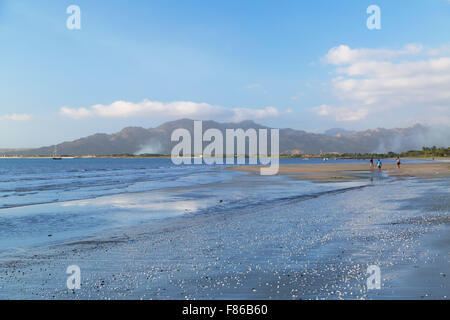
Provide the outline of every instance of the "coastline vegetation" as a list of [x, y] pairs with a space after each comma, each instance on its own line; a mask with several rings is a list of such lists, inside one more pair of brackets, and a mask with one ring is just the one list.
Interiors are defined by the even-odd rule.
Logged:
[[326, 158], [349, 159], [355, 159], [386, 158], [394, 158], [398, 157], [403, 158], [450, 158], [450, 147], [445, 148], [433, 146], [434, 147], [422, 147], [422, 150], [410, 150], [405, 152], [397, 153], [391, 151], [386, 153], [333, 153], [311, 154], [281, 155], [281, 157], [288, 158]]
[[[305, 154], [301, 153], [297, 154], [280, 154], [280, 158], [315, 158], [348, 159], [361, 159], [380, 158], [380, 159], [401, 157], [399, 158], [450, 158], [450, 147], [445, 148], [433, 146], [434, 147], [424, 147], [420, 150], [410, 150], [405, 152], [397, 153], [391, 151], [386, 153], [340, 153], [334, 152], [330, 153], [310, 154]], [[100, 155], [60, 155], [64, 158], [78, 158], [76, 159], [91, 158], [170, 158], [172, 155], [160, 154], [152, 154], [146, 153], [142, 154], [120, 153], [122, 154]], [[51, 158], [51, 155], [2, 155], [0, 158]]]

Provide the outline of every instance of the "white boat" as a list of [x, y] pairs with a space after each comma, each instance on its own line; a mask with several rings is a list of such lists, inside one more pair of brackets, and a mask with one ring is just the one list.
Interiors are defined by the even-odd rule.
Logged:
[[62, 160], [62, 157], [57, 155], [57, 146], [55, 145], [54, 151], [52, 159], [55, 160]]

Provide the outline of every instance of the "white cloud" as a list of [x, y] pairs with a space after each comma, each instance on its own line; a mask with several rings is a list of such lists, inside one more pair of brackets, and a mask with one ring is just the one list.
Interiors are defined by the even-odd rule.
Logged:
[[248, 89], [257, 89], [262, 88], [262, 85], [258, 83], [251, 83], [253, 84], [246, 85], [245, 88]]
[[348, 107], [337, 107], [324, 104], [313, 108], [316, 113], [321, 116], [332, 116], [338, 121], [357, 121], [362, 119], [366, 117], [369, 112], [366, 108], [353, 109]]
[[13, 113], [15, 114], [9, 114], [0, 116], [0, 120], [4, 120], [19, 121], [27, 121], [31, 119], [32, 117], [31, 115], [27, 114], [19, 114]]
[[331, 85], [335, 95], [345, 107], [325, 105], [313, 108], [317, 115], [334, 117], [338, 121], [357, 121], [378, 113], [386, 115], [402, 112], [406, 115], [413, 113], [421, 114], [426, 110], [435, 110], [434, 114], [427, 116], [431, 120], [450, 119], [450, 52], [446, 46], [436, 49], [425, 49], [419, 44], [410, 44], [399, 50], [377, 49], [352, 49], [345, 45], [332, 48], [325, 57], [325, 61], [334, 66], [337, 76], [331, 80]]
[[116, 101], [109, 105], [94, 105], [88, 108], [76, 108], [62, 107], [59, 112], [65, 116], [75, 119], [91, 117], [114, 118], [141, 117], [163, 118], [166, 119], [172, 118], [176, 119], [181, 118], [190, 118], [203, 120], [212, 119], [235, 121], [239, 121], [251, 119], [256, 120], [266, 118], [276, 117], [283, 113], [276, 108], [271, 106], [260, 109], [242, 108], [227, 108], [206, 103], [199, 103], [188, 101], [178, 101], [166, 103], [157, 101], [144, 100], [138, 103], [123, 101]]
[[93, 113], [89, 110], [85, 108], [72, 109], [67, 107], [63, 107], [60, 109], [60, 113], [71, 118], [78, 119], [91, 116], [92, 114]]
[[295, 95], [290, 98], [292, 101], [298, 101], [300, 98], [305, 96], [306, 95], [302, 92], [299, 92], [299, 93]]
[[385, 60], [394, 58], [402, 56], [413, 55], [417, 54], [423, 51], [423, 47], [419, 44], [407, 44], [404, 48], [400, 50], [378, 49], [370, 49], [366, 48], [356, 49], [352, 49], [346, 45], [340, 45], [336, 47], [331, 48], [325, 57], [325, 61], [330, 64], [336, 65], [349, 64], [354, 63], [358, 61], [377, 60]]

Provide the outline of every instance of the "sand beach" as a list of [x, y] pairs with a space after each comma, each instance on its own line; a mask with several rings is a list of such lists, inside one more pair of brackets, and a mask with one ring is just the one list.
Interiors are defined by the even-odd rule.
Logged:
[[[279, 169], [279, 174], [284, 174], [291, 175], [297, 179], [312, 180], [337, 180], [358, 179], [361, 173], [376, 173], [380, 171], [376, 168], [370, 168], [369, 164], [358, 163], [348, 164], [326, 164], [317, 164], [309, 165], [305, 164], [297, 165], [281, 165]], [[423, 162], [419, 163], [402, 163], [399, 170], [396, 164], [392, 163], [383, 164], [381, 173], [382, 172], [390, 176], [399, 177], [441, 178], [446, 177], [450, 177], [450, 162]], [[260, 166], [236, 166], [229, 169], [246, 172], [259, 173]]]

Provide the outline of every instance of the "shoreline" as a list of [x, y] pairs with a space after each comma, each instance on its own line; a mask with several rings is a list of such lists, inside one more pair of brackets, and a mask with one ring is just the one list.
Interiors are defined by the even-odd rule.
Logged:
[[[61, 156], [62, 159], [169, 159], [172, 157], [169, 155], [167, 156], [137, 156], [133, 157], [129, 156], [78, 156]], [[53, 159], [53, 156], [8, 156], [6, 157], [0, 157], [0, 159]]]

